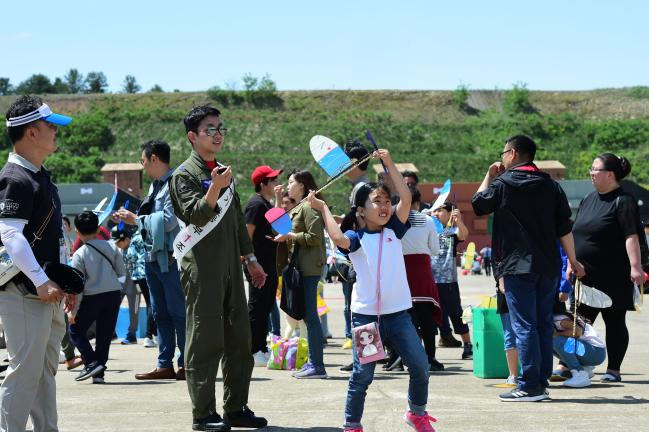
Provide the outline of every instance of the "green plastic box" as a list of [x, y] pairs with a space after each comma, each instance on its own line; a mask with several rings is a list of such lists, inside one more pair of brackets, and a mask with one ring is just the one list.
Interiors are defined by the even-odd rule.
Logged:
[[472, 312], [473, 318], [473, 372], [476, 377], [485, 378], [507, 378], [509, 374], [504, 349], [504, 340], [501, 320], [495, 309], [473, 308]]

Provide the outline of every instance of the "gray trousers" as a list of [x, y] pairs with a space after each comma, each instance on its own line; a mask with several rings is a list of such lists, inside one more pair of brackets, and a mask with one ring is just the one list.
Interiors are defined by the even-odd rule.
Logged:
[[141, 300], [141, 296], [134, 281], [129, 278], [125, 283], [122, 292], [122, 299], [126, 295], [129, 309], [129, 328], [128, 326], [127, 336], [132, 337], [137, 337], [137, 332], [139, 320], [139, 308]]
[[23, 296], [14, 283], [9, 281], [5, 291], [0, 291], [0, 315], [5, 330], [7, 350], [11, 364], [0, 388], [0, 432], [24, 432], [30, 415], [34, 432], [57, 431], [56, 383], [55, 379], [58, 363], [61, 340], [65, 332], [65, 323], [62, 303], [46, 304], [33, 295]]

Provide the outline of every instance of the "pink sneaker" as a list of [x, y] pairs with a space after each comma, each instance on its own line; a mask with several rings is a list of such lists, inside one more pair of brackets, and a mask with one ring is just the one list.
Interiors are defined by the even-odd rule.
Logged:
[[419, 416], [414, 413], [408, 410], [404, 415], [404, 420], [412, 427], [418, 432], [435, 432], [435, 429], [432, 427], [431, 422], [436, 422], [437, 420], [431, 416], [430, 417], [426, 411], [423, 416]]
[[363, 432], [363, 428], [361, 427], [345, 427], [344, 430], [344, 432]]

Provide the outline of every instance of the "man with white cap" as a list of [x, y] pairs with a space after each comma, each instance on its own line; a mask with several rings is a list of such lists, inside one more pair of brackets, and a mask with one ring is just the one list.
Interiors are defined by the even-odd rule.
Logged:
[[71, 310], [76, 300], [74, 295], [65, 294], [55, 282], [49, 279], [42, 266], [47, 262], [67, 262], [62, 227], [61, 205], [56, 186], [51, 181], [50, 174], [42, 165], [44, 160], [57, 149], [56, 140], [57, 126], [65, 126], [73, 120], [69, 117], [56, 114], [37, 96], [20, 96], [10, 107], [6, 115], [7, 132], [13, 144], [13, 149], [0, 173], [0, 238], [13, 264], [20, 272], [11, 278], [3, 277], [0, 281], [0, 316], [4, 325], [10, 367], [0, 389], [0, 432], [24, 431], [30, 414], [34, 431], [57, 431], [56, 384], [55, 380], [61, 340], [65, 332], [64, 307]]
[[[244, 210], [244, 217], [248, 233], [251, 239], [257, 260], [267, 275], [265, 283], [262, 288], [255, 288], [251, 282], [248, 291], [248, 311], [251, 329], [252, 352], [255, 362], [255, 366], [266, 366], [269, 356], [266, 341], [266, 337], [268, 330], [268, 318], [275, 300], [278, 281], [276, 266], [276, 257], [277, 245], [272, 239], [274, 235], [270, 224], [265, 218], [265, 213], [274, 206], [270, 203], [274, 195], [274, 189], [278, 185], [277, 178], [282, 173], [281, 169], [276, 170], [266, 165], [255, 167], [252, 173], [251, 178], [256, 193], [249, 201]], [[246, 270], [246, 275], [249, 281], [250, 277]]]

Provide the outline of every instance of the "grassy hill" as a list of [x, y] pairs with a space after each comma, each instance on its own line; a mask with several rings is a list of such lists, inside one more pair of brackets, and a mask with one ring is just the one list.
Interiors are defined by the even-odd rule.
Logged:
[[[298, 169], [311, 169], [320, 183], [326, 180], [325, 175], [312, 160], [308, 147], [310, 136], [323, 133], [342, 145], [348, 138], [362, 138], [366, 130], [371, 130], [380, 145], [390, 149], [396, 162], [412, 162], [419, 168], [422, 181], [442, 181], [449, 176], [455, 181], [476, 181], [482, 178], [488, 165], [496, 159], [506, 137], [520, 132], [531, 135], [540, 147], [537, 159], [558, 159], [568, 167], [568, 179], [583, 179], [595, 155], [607, 150], [627, 156], [634, 166], [631, 179], [649, 185], [649, 91], [645, 88], [596, 90], [585, 92], [469, 91], [466, 100], [459, 104], [457, 91], [324, 91], [278, 92], [268, 99], [258, 100], [249, 98], [242, 92], [236, 96], [212, 92], [91, 95], [51, 95], [46, 98], [55, 109], [76, 116], [73, 125], [60, 131], [61, 150], [48, 164], [59, 182], [92, 181], [99, 178], [99, 167], [106, 162], [130, 162], [139, 160], [139, 145], [150, 138], [163, 138], [173, 147], [172, 162], [178, 165], [191, 150], [182, 125], [183, 115], [195, 104], [210, 103], [222, 109], [224, 121], [229, 130], [220, 160], [233, 166], [243, 199], [247, 199], [252, 192], [249, 176], [255, 166], [261, 164], [282, 167], [287, 171]], [[328, 199], [342, 209], [349, 186], [342, 181], [327, 192]], [[4, 113], [14, 97], [0, 97], [0, 109]], [[1, 124], [0, 133], [7, 149], [6, 134]], [[511, 106], [516, 97], [523, 98], [523, 104]], [[4, 150], [0, 162], [7, 156]]]

